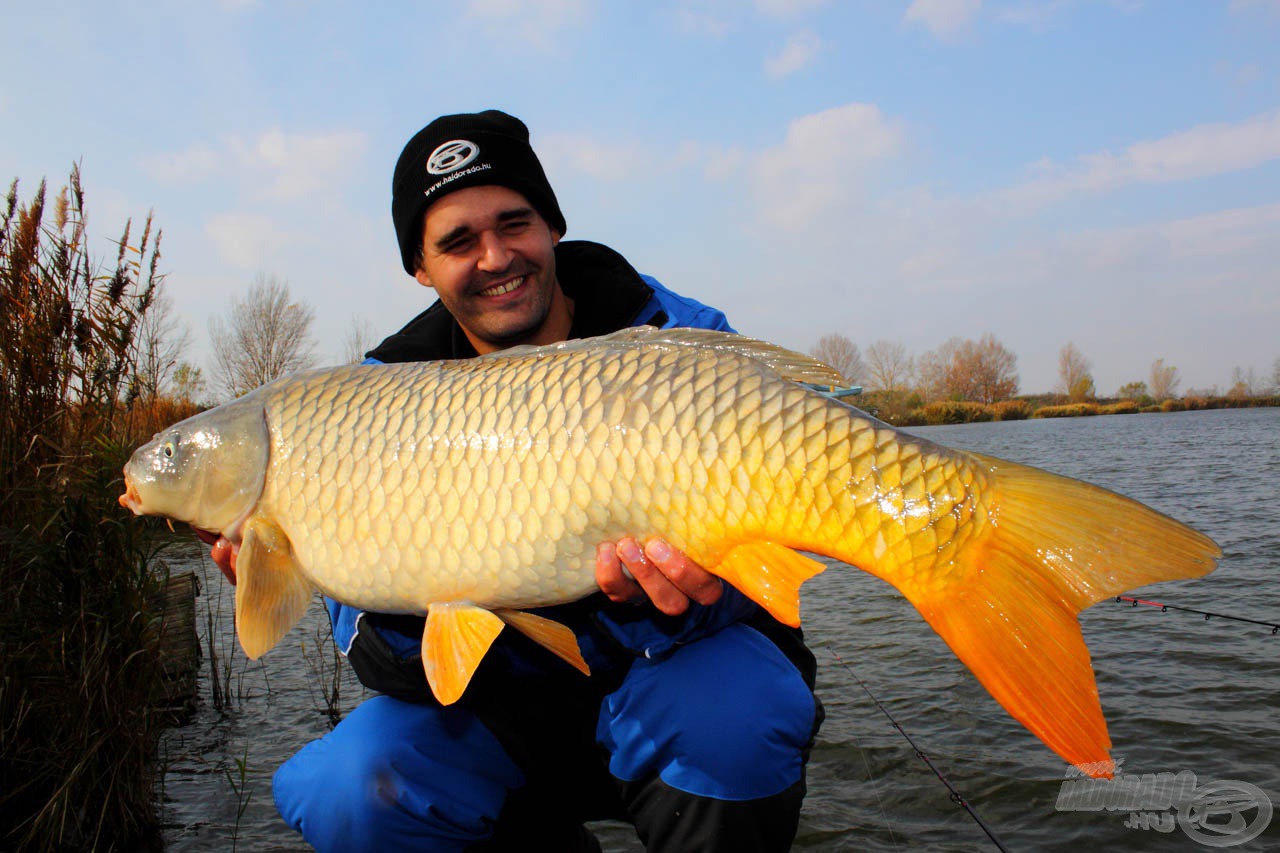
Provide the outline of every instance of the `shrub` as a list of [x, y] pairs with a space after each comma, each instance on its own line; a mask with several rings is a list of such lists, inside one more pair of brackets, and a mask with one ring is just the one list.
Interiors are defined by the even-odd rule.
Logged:
[[1022, 399], [1011, 399], [996, 402], [990, 407], [995, 420], [1000, 421], [1024, 420], [1032, 417], [1033, 407], [1029, 401]]
[[1186, 407], [1183, 401], [1178, 399], [1166, 399], [1159, 406], [1160, 411], [1165, 412], [1173, 412], [1184, 411]]
[[938, 401], [925, 406], [922, 412], [925, 422], [930, 425], [955, 424], [990, 421], [994, 418], [991, 409], [980, 403], [965, 401]]
[[1032, 415], [1033, 418], [1046, 418], [1069, 417], [1091, 416], [1099, 414], [1099, 407], [1092, 403], [1078, 403], [1054, 406], [1046, 406], [1035, 410]]
[[1123, 400], [1115, 403], [1100, 406], [1099, 413], [1103, 415], [1130, 414], [1138, 413], [1140, 408], [1137, 402], [1133, 400]]

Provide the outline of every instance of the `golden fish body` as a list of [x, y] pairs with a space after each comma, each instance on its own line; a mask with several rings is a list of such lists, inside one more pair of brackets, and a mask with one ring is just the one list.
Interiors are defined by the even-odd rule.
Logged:
[[870, 571], [903, 591], [1005, 707], [1069, 761], [1107, 768], [1109, 742], [1075, 613], [1096, 600], [1156, 580], [1202, 574], [1213, 569], [1217, 546], [1177, 522], [1113, 493], [1023, 466], [951, 450], [907, 436], [798, 382], [839, 383], [836, 373], [808, 358], [744, 338], [705, 331], [636, 329], [598, 338], [462, 361], [340, 368], [296, 374], [162, 432], [126, 466], [126, 504], [138, 512], [158, 512], [241, 540], [236, 626], [251, 657], [268, 650], [303, 612], [314, 588], [362, 610], [427, 614], [423, 665], [441, 701], [454, 701], [504, 622], [524, 631], [585, 671], [570, 635], [520, 609], [570, 601], [594, 592], [595, 547], [623, 536], [660, 536], [791, 624], [799, 624], [798, 586], [822, 566], [791, 549], [819, 552]]

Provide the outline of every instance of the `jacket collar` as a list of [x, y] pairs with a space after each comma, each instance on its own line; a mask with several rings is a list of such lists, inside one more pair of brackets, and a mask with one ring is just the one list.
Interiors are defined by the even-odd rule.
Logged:
[[[631, 326], [653, 296], [653, 290], [621, 255], [606, 246], [588, 241], [562, 241], [555, 249], [557, 277], [564, 292], [574, 303], [574, 315], [569, 337], [574, 338], [597, 336]], [[464, 358], [475, 357], [477, 353], [452, 315], [439, 300], [366, 355], [384, 363]]]

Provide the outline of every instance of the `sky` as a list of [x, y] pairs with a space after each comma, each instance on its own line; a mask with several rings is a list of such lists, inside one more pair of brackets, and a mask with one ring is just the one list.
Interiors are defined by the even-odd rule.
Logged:
[[94, 247], [106, 259], [125, 219], [153, 213], [163, 232], [161, 268], [179, 317], [193, 332], [190, 360], [209, 367], [208, 318], [222, 315], [258, 274], [276, 275], [315, 310], [319, 360], [336, 364], [355, 321], [389, 335], [435, 299], [401, 269], [389, 212], [391, 171], [405, 141], [437, 115], [499, 107], [525, 120], [567, 219], [567, 238], [605, 242], [669, 287], [724, 310], [739, 331], [803, 351], [834, 331], [865, 347], [886, 338], [919, 355], [951, 337], [977, 338], [989, 331], [1016, 354], [1023, 393], [1053, 390], [1059, 350], [1070, 341], [1090, 359], [1100, 394], [1146, 377], [1157, 357], [1179, 368], [1183, 389], [1228, 388], [1234, 367], [1270, 377], [1280, 346], [1280, 0], [903, 0], [576, 0], [385, 3], [225, 0], [205, 3], [6, 3], [0, 10], [0, 179], [17, 179], [23, 199], [46, 177], [54, 189], [81, 162]]

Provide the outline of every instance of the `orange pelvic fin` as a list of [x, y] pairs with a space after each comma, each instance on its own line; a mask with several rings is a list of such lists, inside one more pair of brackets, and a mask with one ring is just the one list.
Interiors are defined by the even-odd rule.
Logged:
[[235, 615], [237, 635], [247, 657], [256, 659], [274, 646], [299, 620], [309, 605], [313, 589], [300, 571], [289, 537], [274, 521], [260, 515], [251, 517], [245, 524], [243, 540], [237, 558], [237, 577]]
[[800, 624], [800, 610], [799, 591], [802, 583], [826, 569], [823, 564], [800, 554], [790, 548], [773, 542], [761, 540], [743, 543], [732, 548], [712, 571], [767, 610], [778, 621], [797, 628]]
[[576, 637], [571, 629], [555, 621], [523, 611], [506, 609], [501, 609], [494, 612], [500, 619], [565, 661], [585, 675], [590, 675], [590, 669], [581, 654]]
[[899, 587], [993, 696], [1014, 717], [1064, 759], [1093, 776], [1111, 776], [1113, 766], [1109, 755], [1110, 741], [1089, 656], [1076, 616], [1082, 608], [1131, 588], [1156, 581], [1199, 576], [1212, 570], [1221, 552], [1212, 541], [1184, 525], [1133, 500], [1089, 484], [1001, 460], [978, 456], [975, 460], [987, 471], [993, 493], [987, 527], [959, 553], [945, 583], [904, 584]]
[[485, 654], [503, 628], [503, 621], [492, 612], [468, 602], [435, 602], [429, 606], [422, 644], [422, 659], [427, 680], [437, 700], [444, 705], [452, 704], [461, 697]]

